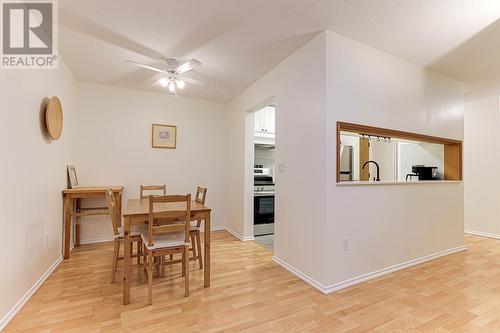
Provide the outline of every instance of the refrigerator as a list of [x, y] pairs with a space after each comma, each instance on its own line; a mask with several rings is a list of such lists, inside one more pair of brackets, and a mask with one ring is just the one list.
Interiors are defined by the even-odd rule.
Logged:
[[340, 148], [340, 181], [352, 181], [353, 179], [353, 147], [348, 145], [341, 145]]

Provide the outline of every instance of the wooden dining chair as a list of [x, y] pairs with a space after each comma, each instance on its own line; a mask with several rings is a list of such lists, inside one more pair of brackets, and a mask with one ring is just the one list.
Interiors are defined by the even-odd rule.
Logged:
[[[200, 229], [202, 220], [196, 220], [195, 224], [191, 224], [190, 229], [190, 234], [192, 246], [191, 251], [193, 252], [193, 256], [190, 257], [190, 260], [198, 260], [200, 269], [203, 269], [203, 265], [201, 245], [201, 234]], [[205, 203], [207, 188], [197, 187], [195, 199], [196, 202], [204, 205]]]
[[[148, 231], [142, 233], [142, 237], [145, 255], [147, 259], [144, 265], [147, 277], [148, 289], [148, 304], [152, 305], [152, 290], [153, 266], [155, 259], [164, 267], [164, 259], [165, 255], [182, 254], [182, 265], [185, 282], [185, 297], [189, 296], [189, 257], [190, 235], [191, 195], [186, 195], [181, 195], [149, 196], [149, 208]], [[161, 204], [172, 204], [176, 208], [161, 212]], [[162, 221], [169, 220], [177, 223], [161, 224], [156, 224], [157, 219]]]
[[[167, 188], [165, 184], [161, 185], [140, 185], [140, 198], [143, 199], [149, 198], [149, 194], [150, 195], [152, 194], [149, 192], [155, 192], [154, 196], [155, 195], [166, 195], [167, 193]], [[173, 260], [173, 256], [171, 255], [169, 260]], [[144, 192], [146, 192], [150, 193], [148, 194]]]
[[[190, 252], [194, 253], [190, 258], [191, 261], [198, 261], [199, 265], [199, 269], [203, 269], [203, 259], [201, 247], [201, 224], [202, 220], [196, 220], [193, 224], [191, 221], [190, 228], [190, 235], [191, 245]], [[202, 187], [197, 187], [195, 201], [203, 205], [205, 204], [207, 189]], [[178, 259], [174, 260], [173, 256], [171, 254], [169, 260], [164, 263], [168, 265], [181, 263], [183, 261]]]
[[[124, 236], [124, 232], [121, 226], [121, 221], [120, 217], [116, 208], [116, 203], [114, 193], [110, 188], [105, 191], [105, 196], [107, 205], [111, 219], [114, 236], [114, 249], [112, 265], [111, 279], [111, 283], [115, 283], [115, 276], [117, 268], [118, 260], [123, 259], [123, 257], [119, 257], [120, 245], [123, 240]], [[136, 257], [138, 261], [138, 265], [142, 256], [142, 240], [141, 235], [143, 230], [140, 227], [131, 229], [132, 245], [135, 241], [137, 244], [137, 254], [132, 253], [131, 257]], [[131, 250], [133, 252], [132, 247]]]
[[162, 195], [166, 195], [166, 185], [140, 185], [140, 198], [143, 199], [147, 198], [150, 195], [145, 194], [145, 191], [161, 191], [162, 193]]

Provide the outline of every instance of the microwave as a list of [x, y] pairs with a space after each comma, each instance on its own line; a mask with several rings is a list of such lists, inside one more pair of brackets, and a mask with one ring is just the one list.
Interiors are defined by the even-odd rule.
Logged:
[[254, 167], [254, 185], [257, 186], [263, 186], [267, 185], [271, 186], [274, 185], [274, 180], [272, 174], [272, 170], [269, 168], [264, 168], [260, 166], [261, 167]]

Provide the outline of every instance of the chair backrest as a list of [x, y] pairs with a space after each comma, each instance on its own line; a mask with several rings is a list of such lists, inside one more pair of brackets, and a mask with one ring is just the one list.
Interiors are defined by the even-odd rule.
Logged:
[[[156, 234], [177, 232], [181, 231], [184, 232], [185, 243], [188, 243], [190, 238], [190, 224], [189, 224], [191, 213], [191, 194], [179, 195], [149, 196], [149, 208], [148, 231], [148, 244], [153, 246], [153, 235]], [[172, 223], [158, 225], [154, 221], [161, 221], [163, 224], [166, 221], [171, 221]], [[169, 205], [165, 205], [165, 209], [162, 209], [161, 204], [171, 204]]]
[[120, 218], [117, 213], [115, 196], [112, 190], [113, 189], [106, 189], [105, 194], [105, 195], [107, 206], [109, 210], [113, 229], [114, 235], [119, 235], [119, 231], [118, 229], [121, 224], [120, 222]]
[[162, 195], [166, 195], [166, 185], [140, 185], [140, 198], [143, 199], [147, 198], [148, 197], [147, 193], [145, 196], [144, 192], [147, 191], [162, 191]]
[[199, 187], [197, 187], [196, 195], [195, 200], [197, 202], [203, 205], [205, 204], [205, 200], [207, 191], [207, 188]]
[[[205, 203], [207, 188], [199, 187], [197, 187], [197, 189], [195, 199], [196, 202], [201, 204], [204, 205]], [[197, 220], [196, 223], [196, 228], [200, 228], [202, 220]]]

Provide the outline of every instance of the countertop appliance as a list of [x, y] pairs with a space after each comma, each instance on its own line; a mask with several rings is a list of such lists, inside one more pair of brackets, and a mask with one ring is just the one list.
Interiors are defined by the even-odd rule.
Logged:
[[264, 192], [262, 191], [268, 192], [272, 191], [274, 193], [275, 186], [271, 168], [265, 168], [261, 165], [254, 165], [254, 192]]
[[353, 147], [348, 145], [341, 145], [340, 148], [340, 181], [352, 181], [353, 179]]
[[271, 168], [265, 168], [261, 165], [254, 165], [254, 236], [259, 236], [263, 235], [274, 234], [274, 204], [275, 186]]
[[405, 177], [407, 181], [409, 176], [411, 178], [415, 176], [418, 177], [418, 180], [439, 180], [438, 168], [436, 167], [429, 167], [422, 165], [414, 165], [413, 164], [412, 169], [413, 174], [409, 174]]

